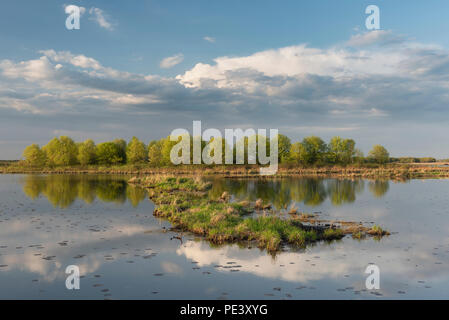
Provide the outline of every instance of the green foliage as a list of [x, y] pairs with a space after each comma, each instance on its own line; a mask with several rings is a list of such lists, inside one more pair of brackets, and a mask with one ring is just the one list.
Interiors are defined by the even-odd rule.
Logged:
[[300, 142], [296, 142], [291, 145], [290, 152], [290, 160], [294, 161], [293, 162], [298, 164], [301, 163], [301, 155], [304, 153], [303, 146]]
[[355, 141], [351, 139], [343, 139], [338, 136], [331, 138], [328, 147], [328, 160], [330, 163], [341, 164], [348, 164], [352, 163], [355, 152]]
[[123, 139], [115, 139], [115, 140], [111, 142], [115, 143], [119, 148], [119, 156], [123, 159], [122, 162], [122, 163], [126, 163], [126, 154], [127, 144], [125, 140]]
[[327, 149], [328, 149], [326, 144], [321, 138], [314, 136], [304, 138], [302, 142], [293, 144], [290, 150], [291, 159], [298, 163], [305, 165], [310, 165], [319, 163], [323, 163], [326, 159]]
[[125, 156], [122, 148], [117, 143], [113, 142], [106, 142], [98, 145], [97, 148], [97, 162], [102, 165], [112, 165], [116, 164], [125, 163]]
[[129, 143], [126, 149], [126, 155], [127, 163], [135, 164], [138, 163], [143, 163], [147, 161], [148, 159], [148, 153], [146, 145], [134, 136]]
[[325, 155], [327, 151], [327, 147], [325, 142], [321, 138], [314, 136], [310, 136], [312, 137], [307, 137], [303, 139], [302, 144], [304, 148], [303, 158], [303, 162], [307, 164], [312, 164], [323, 161], [325, 159]]
[[[127, 163], [131, 165], [148, 163], [151, 167], [173, 166], [170, 156], [173, 147], [181, 141], [170, 141], [170, 137], [152, 141], [147, 146], [135, 136], [127, 143], [122, 139], [118, 139], [97, 145], [91, 140], [76, 144], [71, 138], [63, 136], [59, 138], [54, 138], [41, 150], [35, 145], [24, 151], [25, 163], [29, 166], [69, 166], [79, 164], [84, 166], [93, 164], [108, 165], [119, 165]], [[328, 164], [346, 165], [355, 163], [370, 166], [386, 163], [390, 161], [389, 155], [386, 149], [377, 144], [370, 153], [368, 158], [364, 157], [363, 152], [355, 148], [355, 141], [351, 139], [344, 139], [338, 136], [334, 137], [326, 144], [321, 138], [314, 136], [305, 137], [301, 142], [292, 143], [287, 136], [280, 134], [270, 140], [266, 137], [257, 134], [249, 137], [244, 137], [238, 142], [233, 144], [233, 152], [234, 164], [237, 159], [237, 151], [243, 143], [244, 150], [244, 164], [260, 164], [260, 152], [264, 153], [267, 158], [270, 154], [270, 146], [276, 139], [278, 144], [278, 162], [292, 166], [296, 164], [307, 166], [320, 166]], [[211, 164], [218, 161], [218, 154], [215, 158], [214, 152], [221, 149], [223, 165], [225, 161], [225, 154], [227, 143], [224, 138], [213, 138], [209, 141], [204, 141], [199, 136], [202, 156], [209, 152], [209, 154], [213, 160]], [[434, 158], [401, 158], [391, 159], [392, 162], [435, 162]], [[248, 161], [248, 146], [254, 143], [256, 147], [256, 153], [251, 155], [251, 161]], [[190, 163], [193, 163], [193, 144], [196, 138], [189, 136], [190, 142]], [[265, 146], [263, 150], [259, 150], [259, 140]]]
[[379, 226], [377, 225], [373, 225], [371, 229], [367, 231], [368, 234], [378, 236], [390, 235], [391, 234], [387, 231], [383, 229]]
[[163, 145], [162, 141], [158, 141], [154, 140], [155, 141], [151, 141], [148, 147], [148, 157], [150, 166], [155, 167], [161, 166], [162, 164], [162, 145]]
[[46, 161], [46, 155], [44, 151], [36, 144], [31, 144], [33, 145], [27, 146], [23, 152], [23, 156], [25, 159], [26, 164], [33, 167], [41, 167], [45, 165]]
[[274, 139], [278, 139], [278, 162], [280, 163], [284, 163], [288, 161], [290, 157], [290, 151], [292, 146], [291, 141], [287, 136], [280, 134], [278, 134]]
[[161, 165], [163, 166], [167, 166], [172, 165], [171, 158], [170, 160], [170, 155], [172, 147], [178, 143], [177, 141], [170, 141], [170, 137], [168, 137], [166, 138], [161, 140]]
[[95, 164], [96, 160], [96, 146], [93, 140], [89, 139], [84, 142], [78, 144], [78, 151], [77, 158], [78, 162], [82, 165], [86, 165]]
[[62, 166], [63, 165], [73, 165], [77, 163], [77, 157], [78, 149], [74, 141], [70, 138], [65, 136], [61, 136], [60, 138], [54, 138], [45, 146], [43, 148], [47, 156], [48, 161], [50, 165]]
[[[438, 161], [435, 158], [431, 157], [424, 157], [420, 158], [410, 157], [401, 157], [397, 158], [390, 158], [390, 162], [409, 163], [434, 163]], [[446, 161], [442, 160], [440, 160], [444, 162]]]
[[419, 158], [419, 162], [422, 163], [433, 163], [437, 162], [435, 158], [431, 157], [422, 157], [424, 158]]
[[389, 154], [387, 150], [383, 146], [379, 145], [375, 145], [368, 155], [368, 158], [372, 161], [379, 164], [384, 164], [388, 162], [389, 160]]

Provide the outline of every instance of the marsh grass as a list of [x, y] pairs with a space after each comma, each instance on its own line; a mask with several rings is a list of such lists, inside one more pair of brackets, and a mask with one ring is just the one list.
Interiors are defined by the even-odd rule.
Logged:
[[[149, 164], [99, 165], [86, 165], [31, 167], [26, 165], [23, 161], [17, 161], [13, 162], [5, 162], [0, 165], [0, 172], [5, 173], [27, 173], [94, 174], [102, 173], [107, 174], [174, 175], [184, 175], [189, 177], [196, 176], [221, 176], [237, 178], [259, 177], [259, 165], [186, 165], [157, 167], [153, 167]], [[302, 176], [348, 178], [390, 179], [402, 181], [410, 178], [441, 177], [449, 177], [449, 167], [428, 166], [393, 163], [385, 165], [375, 165], [367, 163], [359, 166], [355, 165], [349, 166], [337, 166], [331, 165], [306, 167], [308, 166], [281, 164], [276, 175], [265, 177], [269, 179], [272, 177], [295, 176]]]
[[152, 175], [147, 177], [133, 178], [128, 183], [140, 185], [148, 189], [150, 198], [157, 206], [154, 212], [155, 216], [167, 219], [172, 223], [174, 229], [189, 231], [202, 236], [216, 245], [233, 242], [255, 242], [258, 247], [265, 249], [269, 252], [277, 252], [285, 244], [303, 248], [308, 245], [320, 241], [331, 241], [343, 238], [346, 234], [343, 230], [332, 225], [304, 225], [300, 217], [295, 214], [290, 218], [284, 219], [277, 215], [259, 215], [254, 217], [250, 215], [255, 209], [264, 209], [269, 206], [258, 199], [254, 205], [248, 201], [236, 202], [229, 202], [229, 194], [222, 194], [218, 199], [210, 199], [207, 192], [211, 187], [211, 183], [198, 178], [175, 177], [168, 175]]
[[367, 234], [375, 236], [380, 237], [387, 235], [389, 235], [391, 234], [387, 231], [383, 229], [379, 226], [377, 225], [373, 225], [367, 232]]
[[366, 237], [366, 233], [359, 231], [352, 234], [352, 236], [353, 239], [361, 240], [365, 238]]

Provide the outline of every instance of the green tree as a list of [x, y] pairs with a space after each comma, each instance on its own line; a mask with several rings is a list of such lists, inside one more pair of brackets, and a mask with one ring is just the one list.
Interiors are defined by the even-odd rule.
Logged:
[[160, 141], [154, 140], [149, 143], [148, 150], [148, 156], [149, 162], [151, 167], [157, 167], [162, 165], [162, 146], [163, 142], [162, 140]]
[[147, 161], [148, 157], [148, 151], [146, 145], [141, 141], [135, 137], [133, 137], [129, 143], [126, 150], [126, 154], [127, 162], [132, 164], [139, 163], [143, 163]]
[[292, 146], [291, 141], [287, 136], [278, 133], [277, 137], [273, 138], [273, 140], [276, 139], [278, 140], [278, 161], [279, 163], [283, 163], [289, 160], [290, 158], [290, 151]]
[[[166, 166], [170, 166], [173, 164], [171, 160], [170, 155], [173, 146], [175, 146], [180, 140], [181, 142], [181, 138], [179, 138], [179, 141], [170, 141], [170, 136], [166, 137], [168, 138], [162, 139], [161, 140], [161, 165]], [[192, 152], [191, 155], [189, 156], [192, 156]], [[191, 146], [192, 148], [192, 143]]]
[[292, 144], [290, 150], [289, 155], [290, 153], [290, 160], [298, 164], [301, 163], [302, 155], [304, 151], [303, 145], [299, 142], [295, 142], [297, 143]]
[[328, 148], [329, 148], [328, 153], [328, 158], [329, 162], [333, 163], [344, 164], [348, 164], [352, 162], [355, 154], [355, 141], [351, 139], [343, 139], [337, 136], [331, 139]]
[[78, 161], [81, 165], [85, 165], [94, 164], [96, 161], [96, 146], [93, 140], [89, 139], [87, 140], [78, 144], [78, 152], [77, 157]]
[[384, 147], [380, 145], [375, 145], [368, 155], [368, 158], [373, 161], [380, 164], [384, 164], [388, 162], [389, 160], [389, 154], [385, 147]]
[[99, 164], [104, 165], [114, 165], [122, 163], [124, 163], [124, 156], [121, 148], [117, 143], [113, 142], [104, 142], [106, 143], [102, 143], [97, 146], [97, 160]]
[[315, 136], [311, 136], [303, 139], [301, 143], [302, 147], [300, 151], [299, 158], [300, 162], [307, 165], [315, 164], [324, 161], [327, 151], [327, 146], [325, 142], [320, 138]]
[[23, 156], [27, 165], [36, 167], [40, 167], [45, 165], [46, 161], [46, 155], [44, 151], [36, 144], [32, 144], [32, 145], [26, 147], [24, 151], [23, 152]]
[[45, 146], [43, 148], [47, 156], [48, 162], [53, 165], [72, 165], [77, 163], [77, 158], [76, 158], [78, 151], [77, 147], [74, 141], [70, 138], [65, 136], [61, 136], [60, 138], [54, 138]]
[[115, 143], [119, 148], [119, 154], [122, 159], [124, 159], [119, 163], [126, 163], [126, 154], [127, 144], [125, 140], [123, 139], [116, 139], [112, 142]]

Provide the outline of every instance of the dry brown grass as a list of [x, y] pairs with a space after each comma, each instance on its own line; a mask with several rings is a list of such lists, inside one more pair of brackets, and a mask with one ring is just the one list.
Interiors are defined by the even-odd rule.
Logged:
[[[105, 166], [90, 166], [86, 167], [78, 166], [46, 168], [32, 168], [16, 164], [5, 167], [0, 167], [0, 172], [5, 173], [49, 173], [72, 174], [96, 174], [100, 173], [107, 174], [148, 175], [168, 175], [196, 177], [205, 176], [220, 176], [236, 178], [259, 177], [259, 166], [255, 165], [184, 165], [169, 167], [152, 168], [147, 165], [128, 165], [104, 167]], [[276, 176], [266, 176], [265, 178], [289, 176], [337, 177], [346, 178], [368, 178], [375, 179], [380, 178], [400, 180], [414, 178], [449, 177], [449, 167], [439, 167], [439, 162], [432, 165], [401, 164], [397, 163], [381, 166], [364, 165], [360, 166], [349, 166], [345, 167], [339, 166], [305, 167], [298, 165], [280, 165]]]

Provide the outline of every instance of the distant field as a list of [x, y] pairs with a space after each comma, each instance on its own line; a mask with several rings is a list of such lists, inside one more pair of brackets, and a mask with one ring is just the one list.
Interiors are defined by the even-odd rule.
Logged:
[[407, 165], [418, 166], [427, 166], [434, 167], [445, 166], [449, 166], [449, 162], [445, 161], [443, 162], [433, 162], [415, 163], [406, 163]]
[[5, 167], [3, 166], [8, 166], [17, 162], [19, 161], [17, 160], [0, 160], [0, 168], [1, 166]]

